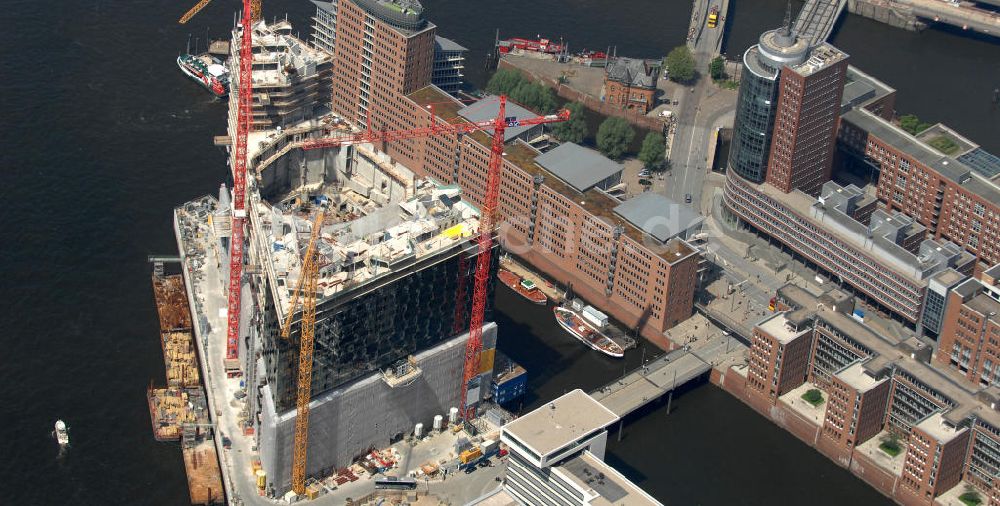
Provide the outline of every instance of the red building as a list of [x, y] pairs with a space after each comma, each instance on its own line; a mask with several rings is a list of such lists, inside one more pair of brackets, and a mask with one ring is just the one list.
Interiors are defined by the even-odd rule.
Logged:
[[614, 58], [607, 64], [604, 83], [604, 98], [607, 103], [618, 106], [623, 109], [636, 110], [644, 114], [653, 108], [655, 96], [657, 89], [656, 85], [660, 70], [660, 63], [626, 58]]
[[949, 292], [935, 361], [939, 364], [956, 370], [971, 383], [987, 387], [1000, 384], [1000, 315], [1000, 265], [997, 265], [958, 285]]
[[749, 370], [747, 384], [750, 390], [766, 398], [769, 404], [774, 404], [780, 396], [804, 383], [807, 375], [812, 338], [811, 321], [801, 329], [782, 313], [773, 316], [754, 327], [749, 356]]

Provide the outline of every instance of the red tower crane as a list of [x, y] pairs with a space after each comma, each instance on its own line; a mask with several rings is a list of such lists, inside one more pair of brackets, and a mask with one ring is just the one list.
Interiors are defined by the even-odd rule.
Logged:
[[250, 129], [252, 98], [252, 19], [253, 8], [251, 0], [243, 0], [242, 25], [238, 79], [237, 112], [237, 128], [233, 158], [233, 187], [229, 284], [228, 298], [226, 358], [226, 370], [231, 373], [237, 372], [239, 368], [238, 356], [241, 301], [241, 281], [244, 256], [244, 225], [246, 217], [245, 205], [248, 133]]
[[352, 144], [388, 142], [405, 139], [474, 132], [478, 130], [493, 130], [491, 149], [484, 200], [482, 204], [477, 242], [478, 247], [470, 322], [470, 337], [466, 345], [461, 392], [461, 414], [466, 420], [472, 417], [473, 407], [467, 405], [469, 382], [479, 374], [482, 345], [482, 327], [485, 315], [492, 248], [492, 235], [496, 220], [504, 146], [504, 132], [506, 128], [567, 121], [571, 113], [564, 109], [555, 114], [521, 119], [505, 116], [506, 96], [500, 95], [499, 100], [499, 110], [496, 118], [484, 121], [452, 124], [448, 123], [437, 123], [431, 109], [431, 127], [404, 130], [368, 131], [345, 136], [307, 140], [302, 145], [303, 149], [312, 149], [343, 146]]

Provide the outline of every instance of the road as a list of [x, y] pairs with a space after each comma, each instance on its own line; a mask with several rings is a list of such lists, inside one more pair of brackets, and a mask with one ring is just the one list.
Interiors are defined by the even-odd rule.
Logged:
[[[676, 128], [668, 157], [671, 163], [664, 195], [679, 203], [684, 203], [686, 195], [691, 195], [691, 207], [701, 210], [702, 190], [705, 176], [709, 142], [715, 126], [730, 116], [735, 108], [735, 92], [719, 89], [706, 74], [710, 61], [719, 53], [724, 26], [728, 0], [695, 0], [692, 15], [691, 37], [688, 44], [695, 59], [698, 76], [696, 82], [689, 84], [677, 112]], [[720, 9], [720, 22], [717, 28], [712, 29], [705, 27], [706, 14], [713, 8]]]

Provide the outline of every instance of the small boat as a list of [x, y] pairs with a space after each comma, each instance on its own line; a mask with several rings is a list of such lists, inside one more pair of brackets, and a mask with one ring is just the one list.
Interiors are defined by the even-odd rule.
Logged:
[[525, 279], [510, 271], [505, 269], [500, 269], [498, 273], [498, 277], [500, 281], [517, 293], [534, 304], [545, 305], [548, 300], [547, 296], [541, 291], [535, 283], [530, 280]]
[[65, 423], [61, 420], [57, 420], [55, 423], [55, 436], [60, 446], [65, 446], [69, 445], [69, 440], [68, 429]]
[[206, 52], [198, 55], [184, 54], [177, 57], [177, 64], [183, 73], [207, 89], [214, 95], [221, 98], [227, 95], [229, 86], [229, 71], [222, 61]]
[[589, 323], [576, 312], [568, 308], [556, 306], [553, 310], [557, 322], [566, 331], [591, 348], [612, 357], [619, 358], [624, 357], [624, 349], [618, 344]]
[[519, 50], [538, 53], [555, 54], [563, 52], [566, 48], [566, 44], [556, 43], [546, 38], [528, 39], [515, 37], [508, 39], [497, 41], [497, 49], [500, 54], [506, 54], [513, 50]]

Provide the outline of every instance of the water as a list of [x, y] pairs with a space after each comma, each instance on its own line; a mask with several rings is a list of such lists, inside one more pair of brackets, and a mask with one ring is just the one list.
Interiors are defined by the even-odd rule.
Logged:
[[[5, 308], [0, 318], [0, 502], [16, 504], [184, 504], [188, 498], [179, 448], [152, 440], [144, 391], [150, 380], [163, 381], [163, 368], [146, 254], [175, 252], [169, 212], [178, 203], [215, 190], [225, 175], [225, 154], [210, 143], [213, 135], [224, 133], [225, 107], [180, 74], [173, 61], [191, 32], [202, 39], [207, 26], [217, 35], [230, 25], [236, 2], [215, 0], [185, 28], [175, 23], [189, 3], [107, 0], [35, 2], [16, 0], [5, 3], [6, 25], [0, 36], [3, 77], [0, 81], [0, 165], [6, 178], [0, 188], [0, 288]], [[702, 387], [676, 399], [677, 410], [668, 417], [656, 411], [626, 427], [625, 439], [612, 447], [610, 458], [651, 491], [673, 503], [736, 503], [791, 502], [805, 496], [794, 484], [814, 482], [831, 501], [879, 502], [875, 493], [714, 387]], [[468, 72], [475, 83], [484, 79], [480, 64], [498, 26], [504, 34], [564, 36], [576, 49], [618, 46], [619, 54], [657, 56], [683, 40], [688, 14], [687, 1], [553, 0], [539, 10], [537, 2], [425, 0], [442, 33], [473, 49]], [[900, 108], [933, 119], [939, 109], [949, 124], [999, 153], [995, 113], [974, 94], [978, 81], [996, 81], [997, 46], [936, 31], [918, 35], [850, 19], [834, 37], [861, 64], [861, 47], [879, 47], [862, 67], [901, 89]], [[515, 308], [500, 294], [501, 346], [530, 369], [534, 391], [531, 406], [576, 387], [590, 388], [620, 374], [621, 363], [598, 357], [559, 332], [543, 308]], [[782, 18], [780, 0], [753, 0], [731, 37], [743, 39]], [[289, 12], [297, 27], [306, 32], [312, 3], [298, 0], [264, 3], [265, 14]], [[61, 459], [51, 432], [56, 418], [68, 422], [73, 445]], [[917, 59], [962, 77], [934, 81], [934, 90], [919, 87], [933, 72], [914, 63]], [[781, 487], [749, 486], [777, 474], [787, 478]], [[928, 48], [921, 56], [911, 56], [907, 43]], [[625, 361], [633, 366], [639, 359], [635, 352]]]

